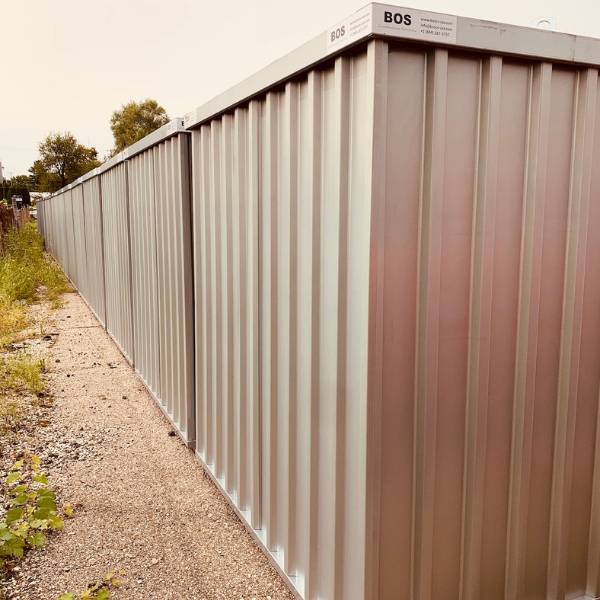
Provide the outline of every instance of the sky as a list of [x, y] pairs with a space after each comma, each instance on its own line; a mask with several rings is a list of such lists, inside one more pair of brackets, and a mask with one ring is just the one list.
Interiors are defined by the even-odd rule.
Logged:
[[[165, 107], [170, 117], [182, 116], [318, 34], [366, 4], [366, 0], [239, 0], [219, 1], [187, 0], [0, 0], [0, 77], [3, 83], [0, 98], [0, 161], [4, 164], [4, 177], [26, 173], [38, 154], [37, 145], [50, 132], [71, 131], [83, 144], [96, 147], [102, 159], [114, 143], [109, 125], [111, 113], [127, 101], [154, 98]], [[530, 26], [543, 18], [552, 18], [554, 29], [600, 38], [600, 1], [592, 0], [412, 0], [403, 6]]]

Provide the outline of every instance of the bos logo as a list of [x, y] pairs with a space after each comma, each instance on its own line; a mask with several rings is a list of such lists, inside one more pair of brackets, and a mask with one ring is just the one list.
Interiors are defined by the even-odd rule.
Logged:
[[341, 25], [343, 26], [338, 27], [330, 32], [330, 42], [334, 42], [344, 37], [346, 32], [346, 28], [345, 25]]
[[403, 25], [410, 26], [412, 23], [412, 16], [409, 14], [398, 13], [394, 13], [390, 11], [384, 11], [384, 23], [394, 23], [399, 25]]

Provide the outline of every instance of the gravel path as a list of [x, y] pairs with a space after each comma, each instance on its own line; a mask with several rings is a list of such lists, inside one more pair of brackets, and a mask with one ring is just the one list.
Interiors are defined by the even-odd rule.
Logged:
[[50, 475], [50, 485], [56, 488], [62, 501], [75, 504], [75, 515], [43, 551], [30, 553], [9, 590], [9, 598], [16, 600], [55, 600], [63, 591], [80, 591], [112, 571], [122, 572], [122, 587], [110, 596], [117, 599], [238, 600], [289, 600], [292, 596], [189, 450], [171, 433], [171, 428], [135, 374], [78, 295], [67, 294], [64, 307], [56, 312], [49, 327], [57, 336], [45, 355], [50, 391], [56, 398], [50, 425], [40, 430], [39, 444], [43, 462]]

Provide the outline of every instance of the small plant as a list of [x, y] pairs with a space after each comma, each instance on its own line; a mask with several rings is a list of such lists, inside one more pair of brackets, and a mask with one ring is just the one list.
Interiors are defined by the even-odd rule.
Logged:
[[7, 492], [7, 504], [5, 513], [0, 522], [0, 567], [4, 567], [7, 563], [21, 559], [27, 551], [44, 546], [49, 532], [62, 530], [64, 525], [63, 519], [58, 510], [54, 492], [47, 487], [47, 476], [40, 468], [40, 459], [36, 456], [29, 456], [14, 463], [5, 481]]
[[87, 587], [85, 591], [81, 593], [76, 593], [68, 592], [61, 595], [57, 600], [106, 600], [110, 599], [110, 592], [120, 587], [120, 580], [112, 573], [108, 573], [102, 582], [97, 583]]
[[42, 377], [45, 368], [43, 360], [36, 360], [27, 354], [22, 353], [6, 358], [0, 358], [0, 389], [4, 395], [8, 392], [21, 392], [26, 391], [37, 396], [44, 391], [44, 383]]
[[0, 350], [4, 348], [13, 341], [15, 335], [27, 326], [28, 321], [24, 305], [21, 303], [11, 301], [7, 296], [0, 293]]
[[15, 428], [22, 415], [23, 411], [22, 406], [16, 400], [3, 397], [0, 394], [0, 436]]

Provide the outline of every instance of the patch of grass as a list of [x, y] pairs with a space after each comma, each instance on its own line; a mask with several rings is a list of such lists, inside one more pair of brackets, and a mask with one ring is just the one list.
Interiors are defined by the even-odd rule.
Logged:
[[22, 303], [12, 302], [5, 296], [0, 295], [0, 350], [6, 347], [10, 342], [14, 341], [15, 335], [28, 325], [26, 310]]
[[11, 399], [0, 395], [0, 439], [10, 431], [13, 430], [21, 418], [23, 411], [21, 404], [14, 399]]
[[44, 252], [42, 238], [34, 223], [29, 223], [21, 229], [9, 232], [4, 239], [4, 250], [0, 257], [0, 350], [14, 340], [14, 335], [28, 325], [26, 309], [29, 303], [39, 300], [48, 300], [54, 308], [60, 307], [60, 298], [63, 293], [72, 291], [70, 284], [55, 261]]
[[9, 232], [5, 239], [5, 250], [0, 259], [0, 296], [11, 302], [32, 302], [40, 299], [55, 300], [62, 294], [73, 290], [59, 267], [43, 250], [43, 241], [34, 223], [29, 223], [21, 229]]
[[43, 360], [36, 360], [27, 354], [19, 354], [0, 359], [0, 393], [21, 392], [26, 391], [32, 394], [37, 395], [44, 391], [44, 383], [42, 377], [44, 370], [44, 364]]

